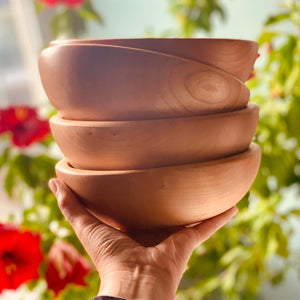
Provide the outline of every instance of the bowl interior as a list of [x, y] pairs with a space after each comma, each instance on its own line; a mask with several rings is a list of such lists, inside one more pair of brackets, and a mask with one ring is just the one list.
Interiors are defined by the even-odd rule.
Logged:
[[107, 45], [111, 45], [135, 48], [160, 52], [177, 56], [189, 59], [208, 64], [221, 69], [237, 77], [243, 81], [247, 80], [252, 71], [254, 63], [257, 57], [258, 45], [256, 42], [247, 40], [229, 39], [191, 39], [169, 38], [142, 38], [138, 39], [110, 39], [88, 40], [71, 40], [55, 41], [51, 42], [50, 46], [54, 46], [66, 44], [72, 44], [77, 45], [82, 44]]

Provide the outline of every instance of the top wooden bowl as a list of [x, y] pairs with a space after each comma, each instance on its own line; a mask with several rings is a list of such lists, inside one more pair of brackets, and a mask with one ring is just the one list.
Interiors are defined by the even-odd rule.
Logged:
[[166, 167], [141, 170], [111, 171], [94, 171], [82, 170], [73, 168], [64, 160], [57, 164], [56, 171], [58, 178], [65, 182], [81, 199], [88, 209], [95, 215], [105, 222], [115, 227], [130, 229], [150, 229], [191, 224], [217, 215], [234, 206], [247, 192], [255, 178], [259, 167], [260, 157], [260, 147], [252, 143], [249, 150], [240, 154], [221, 159], [204, 162]]
[[76, 40], [54, 41], [50, 44], [52, 46], [64, 44], [91, 44], [112, 45], [128, 47], [149, 50], [173, 55], [197, 61], [223, 70], [235, 76], [241, 80], [246, 81], [253, 70], [253, 66], [257, 57], [258, 45], [256, 42], [244, 40], [224, 39], [190, 39], [168, 38], [142, 38], [140, 39], [110, 39], [88, 40]]
[[41, 52], [39, 59], [39, 65], [42, 82], [49, 99], [62, 117], [67, 119], [86, 120], [132, 120], [190, 116], [236, 110], [246, 106], [250, 95], [249, 91], [243, 82], [225, 72], [205, 64], [165, 54], [143, 50], [115, 46], [95, 45], [74, 45], [70, 44], [50, 47]]

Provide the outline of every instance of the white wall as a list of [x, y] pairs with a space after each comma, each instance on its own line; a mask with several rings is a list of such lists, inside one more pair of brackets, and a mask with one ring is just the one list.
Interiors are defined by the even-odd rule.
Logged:
[[[104, 28], [94, 24], [90, 25], [90, 36], [101, 38], [113, 38], [140, 37], [145, 35], [146, 30], [152, 29], [156, 34], [177, 26], [176, 20], [170, 15], [169, 0], [153, 0], [149, 1], [141, 0], [94, 0], [93, 2], [98, 11], [102, 12], [105, 22]], [[276, 12], [279, 4], [283, 0], [220, 0], [226, 8], [227, 22], [225, 23], [220, 22], [220, 18], [216, 17], [214, 21], [215, 25], [215, 29], [209, 36], [216, 37], [248, 39], [255, 39], [261, 30], [263, 24], [266, 17]]]

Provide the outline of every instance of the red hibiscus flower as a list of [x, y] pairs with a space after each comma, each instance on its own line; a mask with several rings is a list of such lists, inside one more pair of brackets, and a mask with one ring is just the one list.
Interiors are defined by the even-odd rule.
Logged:
[[33, 143], [41, 140], [45, 138], [50, 132], [49, 124], [47, 120], [42, 120], [38, 118], [36, 110], [33, 108], [25, 106], [17, 106], [13, 107], [9, 107], [5, 109], [0, 109], [0, 134], [6, 132], [10, 132], [12, 135], [12, 143], [19, 147], [27, 146]]
[[0, 224], [0, 293], [5, 289], [16, 289], [23, 283], [29, 280], [39, 278], [38, 269], [43, 258], [40, 248], [40, 235], [26, 231], [22, 232], [15, 226], [7, 224]]
[[48, 284], [48, 288], [54, 291], [56, 295], [62, 290], [69, 284], [72, 283], [78, 285], [86, 286], [87, 284], [84, 279], [87, 274], [91, 271], [91, 265], [72, 245], [62, 241], [60, 241], [53, 244], [50, 250], [49, 255], [49, 261], [46, 273], [46, 279]]
[[38, 0], [38, 2], [40, 2], [46, 5], [47, 6], [53, 6], [61, 4], [63, 4], [71, 8], [74, 8], [79, 6], [88, 0]]

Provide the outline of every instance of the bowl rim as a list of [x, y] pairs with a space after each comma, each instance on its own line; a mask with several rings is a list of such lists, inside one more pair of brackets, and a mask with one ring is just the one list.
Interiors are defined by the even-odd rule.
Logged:
[[72, 43], [77, 44], [78, 42], [81, 43], [87, 43], [91, 42], [93, 43], [103, 41], [140, 41], [148, 40], [153, 41], [163, 41], [161, 40], [176, 41], [182, 42], [189, 41], [196, 41], [194, 42], [205, 41], [209, 42], [212, 41], [219, 42], [223, 41], [230, 42], [239, 42], [247, 44], [254, 45], [258, 47], [258, 43], [256, 41], [248, 39], [244, 39], [224, 38], [154, 38], [156, 37], [144, 38], [146, 37], [140, 38], [135, 37], [133, 38], [115, 38], [93, 39], [67, 39], [61, 40], [57, 39], [50, 42], [49, 46], [51, 47], [56, 46], [60, 44], [66, 43]]
[[115, 121], [87, 120], [82, 120], [66, 119], [62, 117], [59, 113], [51, 117], [49, 121], [51, 124], [63, 126], [90, 127], [99, 128], [106, 127], [120, 127], [128, 125], [130, 126], [134, 124], [139, 125], [150, 125], [154, 123], [174, 122], [190, 121], [195, 120], [193, 121], [212, 119], [227, 118], [236, 115], [240, 115], [253, 112], [254, 113], [259, 111], [259, 107], [255, 104], [249, 102], [244, 108], [231, 111], [200, 115], [180, 117], [161, 118], [157, 119], [135, 120], [119, 120]]
[[145, 169], [119, 170], [87, 170], [75, 168], [64, 158], [57, 163], [55, 167], [59, 172], [67, 174], [71, 174], [77, 176], [92, 176], [90, 177], [99, 176], [115, 176], [135, 174], [141, 174], [151, 172], [157, 172], [167, 170], [177, 170], [194, 167], [195, 168], [211, 167], [215, 165], [222, 164], [245, 159], [250, 156], [254, 156], [261, 153], [261, 149], [259, 145], [255, 143], [251, 142], [249, 149], [241, 153], [218, 159], [201, 162], [160, 167]]
[[46, 56], [53, 51], [65, 48], [65, 49], [72, 48], [98, 48], [117, 49], [121, 50], [124, 49], [134, 53], [135, 52], [146, 53], [149, 55], [162, 56], [168, 58], [179, 60], [183, 63], [184, 62], [192, 63], [198, 65], [199, 67], [202, 66], [208, 67], [212, 71], [219, 73], [232, 78], [247, 88], [245, 82], [235, 75], [226, 71], [222, 69], [211, 65], [204, 62], [197, 61], [192, 59], [183, 57], [176, 55], [171, 54], [152, 50], [137, 48], [126, 46], [113, 45], [91, 44], [84, 44], [86, 43], [78, 44], [66, 43], [62, 43], [57, 45], [51, 46], [42, 50], [39, 55], [39, 69], [40, 67], [40, 61], [42, 56]]

